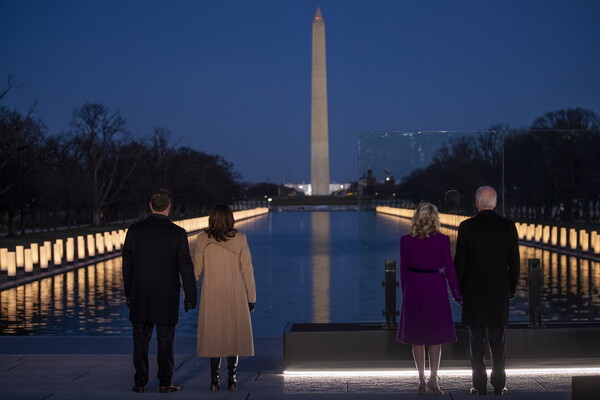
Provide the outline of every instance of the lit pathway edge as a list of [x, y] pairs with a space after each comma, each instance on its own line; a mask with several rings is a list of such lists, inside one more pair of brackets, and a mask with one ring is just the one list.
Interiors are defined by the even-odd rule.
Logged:
[[[106, 232], [92, 239], [91, 247], [83, 246], [77, 246], [77, 258], [74, 244], [78, 238], [69, 238], [65, 241], [60, 239], [51, 245], [57, 254], [53, 257], [54, 263], [49, 262], [50, 255], [44, 251], [48, 246], [40, 246], [36, 243], [32, 243], [26, 250], [23, 245], [13, 253], [4, 248], [0, 250], [0, 291], [4, 290], [73, 270], [120, 256], [127, 229], [120, 231]], [[190, 242], [192, 236], [208, 226], [208, 216], [181, 220], [173, 222], [187, 231]], [[263, 207], [233, 212], [235, 221], [240, 221], [267, 214], [270, 209]], [[43, 262], [41, 255], [47, 258]], [[63, 257], [66, 253], [67, 257]]]
[[[553, 225], [541, 224], [531, 224], [516, 222], [520, 243], [525, 246], [542, 248], [566, 254], [594, 260], [600, 260], [600, 232], [592, 230], [570, 228]], [[414, 209], [409, 209], [384, 206], [377, 206], [376, 212], [411, 220], [414, 213]], [[439, 213], [442, 226], [455, 230], [457, 229], [461, 222], [469, 218], [469, 216]]]

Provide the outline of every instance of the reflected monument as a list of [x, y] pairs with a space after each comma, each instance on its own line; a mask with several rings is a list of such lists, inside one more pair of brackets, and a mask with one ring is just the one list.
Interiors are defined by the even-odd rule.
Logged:
[[330, 300], [330, 231], [330, 212], [313, 212], [311, 215], [311, 237], [312, 271], [313, 309], [312, 323], [329, 323], [331, 307]]
[[326, 63], [325, 36], [325, 26], [321, 12], [319, 8], [317, 8], [312, 27], [312, 85], [311, 108], [311, 177], [312, 195], [329, 195], [330, 172], [329, 163], [328, 118]]

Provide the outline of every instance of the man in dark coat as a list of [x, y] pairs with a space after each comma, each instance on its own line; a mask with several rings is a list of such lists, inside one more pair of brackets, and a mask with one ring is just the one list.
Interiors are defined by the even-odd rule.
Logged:
[[497, 199], [496, 191], [488, 186], [481, 186], [476, 193], [476, 205], [479, 212], [475, 217], [463, 221], [459, 226], [455, 258], [455, 263], [460, 289], [463, 295], [462, 324], [469, 327], [473, 386], [471, 394], [487, 395], [487, 376], [485, 364], [485, 338], [487, 337], [492, 358], [492, 371], [490, 379], [495, 394], [506, 394], [505, 353], [505, 329], [508, 324], [509, 300], [514, 297], [520, 273], [520, 262], [518, 236], [514, 222], [498, 215], [494, 211]]
[[135, 370], [133, 391], [143, 393], [148, 380], [148, 350], [153, 328], [156, 323], [158, 354], [158, 366], [159, 392], [164, 393], [179, 391], [181, 387], [172, 383], [174, 360], [173, 344], [176, 324], [178, 323], [180, 288], [183, 283], [186, 312], [196, 306], [197, 290], [186, 231], [170, 221], [168, 217], [171, 206], [170, 194], [162, 188], [151, 196], [150, 209], [152, 213], [144, 220], [129, 226], [122, 252], [122, 265], [125, 297], [130, 310], [129, 318], [133, 325], [134, 363]]

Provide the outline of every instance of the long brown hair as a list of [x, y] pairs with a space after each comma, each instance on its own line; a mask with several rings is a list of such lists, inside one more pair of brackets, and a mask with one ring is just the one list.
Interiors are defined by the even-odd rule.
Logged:
[[233, 216], [233, 212], [229, 206], [225, 204], [216, 204], [213, 208], [209, 216], [209, 226], [205, 230], [209, 238], [213, 238], [219, 242], [226, 241], [235, 236], [238, 230], [233, 227], [235, 222]]

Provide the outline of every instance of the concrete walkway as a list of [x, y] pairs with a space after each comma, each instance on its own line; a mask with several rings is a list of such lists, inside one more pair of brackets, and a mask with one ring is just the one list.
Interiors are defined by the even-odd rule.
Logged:
[[[185, 337], [175, 339], [176, 369], [173, 382], [183, 386], [183, 391], [167, 394], [159, 394], [155, 358], [151, 356], [150, 369], [151, 379], [144, 395], [131, 392], [133, 369], [131, 358], [131, 339], [126, 337], [86, 336], [59, 337], [55, 336], [21, 337], [5, 336], [0, 338], [0, 400], [115, 399], [149, 399], [156, 398], [176, 400], [193, 399], [352, 399], [418, 399], [433, 398], [433, 395], [419, 396], [415, 394], [417, 382], [416, 375], [402, 376], [344, 376], [312, 377], [283, 375], [284, 367], [282, 338], [255, 338], [256, 357], [240, 359], [238, 378], [238, 392], [228, 392], [226, 388], [217, 393], [209, 392], [209, 373], [207, 359], [195, 358], [195, 338]], [[509, 399], [571, 399], [571, 377], [574, 373], [533, 373], [508, 376]], [[440, 384], [445, 393], [441, 399], [471, 399], [468, 390], [471, 386], [469, 373], [454, 375], [444, 374], [443, 369], [440, 373]], [[222, 376], [226, 376], [226, 369], [223, 362]]]

